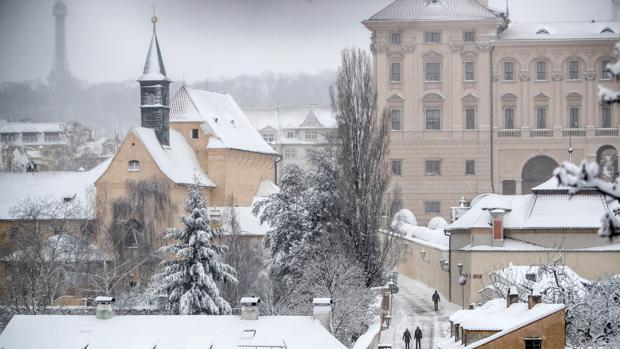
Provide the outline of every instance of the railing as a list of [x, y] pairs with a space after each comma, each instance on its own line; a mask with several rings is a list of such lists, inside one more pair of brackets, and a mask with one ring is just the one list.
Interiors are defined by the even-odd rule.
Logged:
[[530, 137], [553, 137], [553, 130], [551, 129], [534, 129], [530, 130]]
[[580, 129], [575, 128], [571, 129], [563, 129], [562, 132], [562, 136], [565, 137], [585, 137], [586, 135], [586, 130], [584, 129]]
[[599, 129], [595, 129], [595, 136], [618, 136], [619, 134], [618, 129], [616, 128], [597, 128]]
[[499, 129], [498, 132], [498, 137], [521, 137], [521, 130], [519, 129]]

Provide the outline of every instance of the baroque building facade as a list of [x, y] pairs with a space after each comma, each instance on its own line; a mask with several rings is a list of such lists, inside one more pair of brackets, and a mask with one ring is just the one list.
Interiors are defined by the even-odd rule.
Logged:
[[535, 186], [547, 180], [556, 166], [564, 161], [593, 160], [605, 165], [610, 178], [617, 175], [620, 119], [618, 106], [601, 104], [597, 97], [597, 85], [619, 86], [606, 71], [606, 65], [615, 62], [614, 45], [620, 38], [620, 21], [569, 23], [511, 23], [508, 13], [489, 9], [487, 0], [397, 0], [362, 23], [372, 32], [371, 50], [374, 58], [379, 110], [387, 110], [392, 123], [390, 154], [394, 181], [401, 189], [404, 205], [415, 213], [419, 221], [425, 222], [434, 216], [450, 217], [450, 209], [463, 197], [468, 201], [483, 193], [526, 194]]

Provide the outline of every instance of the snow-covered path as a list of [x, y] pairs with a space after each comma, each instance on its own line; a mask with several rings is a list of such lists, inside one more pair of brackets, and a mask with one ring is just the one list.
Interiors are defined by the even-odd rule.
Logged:
[[[440, 338], [444, 336], [449, 330], [449, 324], [448, 319], [451, 314], [460, 308], [460, 306], [447, 302], [447, 297], [441, 296], [442, 300], [439, 305], [439, 311], [434, 311], [432, 300], [432, 295], [434, 290], [417, 281], [400, 274], [398, 278], [399, 293], [393, 296], [393, 306], [392, 319], [390, 328], [382, 332], [380, 341], [384, 343], [391, 343], [394, 349], [399, 348], [406, 348], [401, 336], [407, 327], [413, 335], [416, 326], [420, 327], [423, 333], [422, 345], [422, 349], [435, 348]], [[411, 349], [415, 349], [415, 341], [412, 340]]]

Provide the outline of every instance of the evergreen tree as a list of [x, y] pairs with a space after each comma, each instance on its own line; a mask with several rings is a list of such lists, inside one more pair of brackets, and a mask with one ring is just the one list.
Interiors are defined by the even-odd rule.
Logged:
[[216, 260], [217, 255], [222, 255], [227, 249], [225, 245], [214, 244], [213, 240], [223, 236], [221, 229], [211, 227], [208, 217], [207, 206], [200, 189], [198, 181], [189, 187], [185, 210], [189, 214], [180, 218], [184, 228], [171, 228], [166, 231], [164, 238], [173, 242], [161, 249], [169, 258], [161, 262], [161, 271], [153, 276], [159, 293], [167, 296], [170, 313], [188, 315], [205, 314], [222, 315], [231, 313], [231, 308], [228, 302], [221, 296], [216, 282], [237, 282], [234, 269], [226, 264]]

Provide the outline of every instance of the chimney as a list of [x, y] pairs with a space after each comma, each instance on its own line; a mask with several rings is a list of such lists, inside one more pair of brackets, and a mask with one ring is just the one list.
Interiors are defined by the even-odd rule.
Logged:
[[492, 219], [492, 223], [493, 241], [504, 241], [504, 231], [503, 220], [504, 216], [508, 211], [504, 209], [497, 208], [490, 211]]
[[96, 308], [96, 319], [106, 320], [113, 318], [114, 314], [113, 311], [112, 304], [116, 300], [112, 297], [108, 296], [99, 296], [95, 298]]
[[313, 319], [320, 321], [323, 326], [327, 329], [329, 333], [332, 333], [332, 319], [333, 303], [331, 298], [313, 298]]
[[259, 316], [259, 309], [258, 305], [260, 301], [259, 297], [244, 297], [239, 301], [242, 307], [241, 312], [241, 320], [258, 320]]
[[528, 309], [532, 309], [535, 305], [541, 303], [542, 301], [542, 296], [540, 293], [539, 288], [535, 287], [532, 292], [532, 293], [528, 295]]
[[519, 299], [518, 291], [516, 286], [511, 286], [509, 289], [507, 297], [507, 307], [511, 307], [509, 306], [515, 303], [518, 303]]

